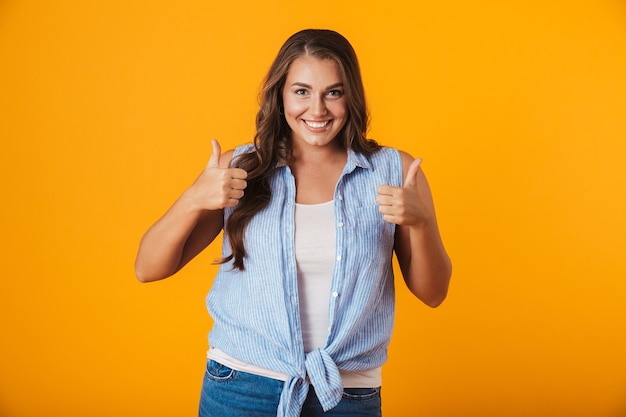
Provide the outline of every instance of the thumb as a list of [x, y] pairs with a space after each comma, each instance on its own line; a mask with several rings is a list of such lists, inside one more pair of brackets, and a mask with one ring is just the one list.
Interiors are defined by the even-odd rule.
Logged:
[[416, 158], [411, 164], [407, 172], [403, 187], [413, 187], [417, 185], [417, 173], [422, 160], [421, 158]]
[[217, 140], [213, 139], [211, 140], [212, 144], [212, 152], [207, 166], [210, 167], [219, 167], [219, 163], [221, 154], [221, 148]]

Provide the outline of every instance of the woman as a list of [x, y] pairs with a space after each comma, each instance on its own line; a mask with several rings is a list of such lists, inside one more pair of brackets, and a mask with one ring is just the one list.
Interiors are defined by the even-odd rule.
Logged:
[[280, 50], [269, 71], [263, 87], [254, 143], [222, 154], [217, 141], [206, 169], [142, 238], [136, 261], [137, 278], [144, 283], [172, 276], [213, 241], [224, 229], [223, 259], [206, 304], [215, 324], [209, 335], [210, 346], [200, 405], [200, 416], [255, 416], [380, 415], [381, 367], [385, 361], [393, 323], [394, 301], [392, 258], [396, 253], [405, 283], [416, 297], [434, 308], [446, 298], [452, 267], [439, 235], [431, 193], [419, 161], [405, 152], [381, 146], [366, 137], [368, 119], [364, 91], [356, 54], [344, 36], [330, 30], [304, 30], [291, 36]]

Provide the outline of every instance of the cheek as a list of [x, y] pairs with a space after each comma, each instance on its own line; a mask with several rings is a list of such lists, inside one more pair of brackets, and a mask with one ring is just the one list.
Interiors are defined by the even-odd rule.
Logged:
[[347, 113], [347, 110], [344, 102], [337, 102], [330, 105], [328, 106], [329, 110], [336, 116], [334, 117], [341, 117], [345, 118]]
[[283, 99], [283, 103], [284, 111], [285, 115], [290, 115], [292, 116], [297, 115], [301, 113], [303, 107], [302, 103], [299, 103], [298, 100], [295, 100], [291, 97], [284, 97]]
[[294, 130], [297, 126], [297, 118], [301, 113], [298, 107], [294, 105], [294, 103], [287, 100], [283, 103], [284, 109], [283, 107], [284, 116], [283, 116], [286, 120], [288, 125]]

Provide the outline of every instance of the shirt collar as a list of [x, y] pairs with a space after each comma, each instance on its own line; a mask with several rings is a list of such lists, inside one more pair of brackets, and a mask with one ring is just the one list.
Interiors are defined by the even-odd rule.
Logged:
[[[346, 171], [351, 171], [358, 167], [368, 169], [372, 169], [373, 167], [368, 157], [360, 153], [358, 153], [351, 149], [348, 149], [347, 154]], [[287, 166], [281, 162], [277, 162], [276, 167], [278, 168]]]
[[359, 167], [368, 169], [372, 169], [373, 167], [369, 159], [364, 154], [358, 153], [351, 149], [348, 149], [347, 163], [347, 167], [351, 170], [356, 167]]

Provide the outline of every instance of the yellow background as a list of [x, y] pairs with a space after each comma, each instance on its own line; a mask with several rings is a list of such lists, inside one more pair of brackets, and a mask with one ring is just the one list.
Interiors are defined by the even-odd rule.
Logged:
[[203, 301], [217, 267], [210, 264], [220, 251], [217, 243], [174, 278], [145, 286], [134, 281], [133, 262], [140, 237], [203, 168], [211, 152], [210, 137], [218, 138], [226, 149], [251, 139], [259, 85], [278, 48], [291, 33], [306, 27], [334, 28], [348, 37], [359, 54], [373, 118], [371, 137], [421, 157], [435, 197], [443, 237], [455, 267], [449, 299], [435, 311], [418, 303], [398, 280], [398, 314], [389, 363], [384, 368], [383, 408], [386, 416], [471, 417], [625, 417], [626, 408], [626, 3], [617, 0], [405, 1], [304, 2], [282, 1], [69, 1], [3, 0], [0, 4], [0, 147], [2, 259], [0, 286], [0, 417], [80, 416], [195, 416], [210, 325]]

